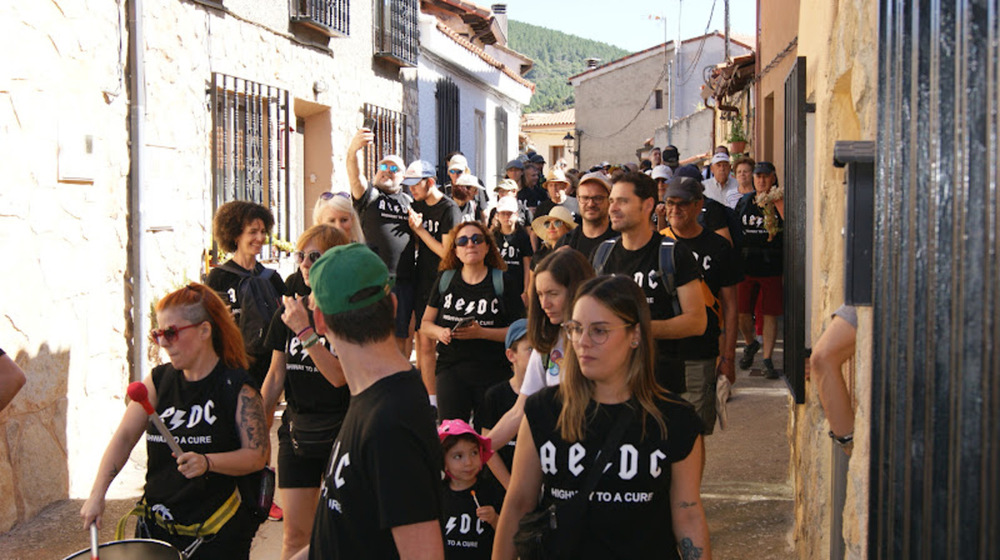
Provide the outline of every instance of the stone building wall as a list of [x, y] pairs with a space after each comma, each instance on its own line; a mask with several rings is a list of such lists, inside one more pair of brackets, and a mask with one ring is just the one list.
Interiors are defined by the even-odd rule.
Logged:
[[[798, 55], [807, 58], [807, 100], [816, 103], [814, 149], [813, 205], [811, 337], [814, 342], [829, 323], [831, 313], [843, 303], [844, 241], [841, 230], [844, 225], [846, 202], [843, 170], [832, 166], [834, 145], [837, 140], [874, 140], [876, 136], [878, 4], [861, 0], [840, 0], [833, 2], [803, 1], [800, 6]], [[831, 475], [833, 450], [827, 434], [828, 428], [814, 385], [808, 384], [807, 404], [794, 407], [791, 430], [796, 504], [795, 540], [798, 558], [825, 558], [829, 557], [831, 512]], [[847, 475], [847, 495], [843, 520], [847, 559], [866, 559], [869, 462], [869, 440], [871, 384], [871, 308], [859, 308], [858, 342], [855, 359], [844, 368], [847, 384], [855, 400], [855, 444]]]
[[[26, 371], [29, 383], [0, 416], [0, 496], [0, 533], [30, 517], [53, 500], [87, 497], [101, 456], [124, 411], [124, 391], [129, 379], [128, 241], [129, 106], [126, 68], [128, 43], [126, 3], [70, 1], [60, 2], [11, 2], [0, 5], [0, 34], [9, 48], [0, 85], [0, 134], [6, 141], [0, 159], [6, 178], [0, 197], [0, 242], [7, 252], [11, 279], [0, 322], [0, 344]], [[149, 302], [204, 273], [203, 251], [210, 245], [212, 123], [207, 94], [213, 71], [289, 90], [294, 111], [327, 121], [328, 137], [317, 144], [332, 153], [317, 182], [341, 191], [347, 188], [344, 164], [347, 143], [361, 122], [360, 111], [365, 101], [400, 112], [405, 89], [397, 67], [372, 58], [371, 6], [362, 2], [351, 5], [351, 37], [331, 39], [288, 23], [286, 3], [226, 0], [227, 13], [189, 0], [146, 0], [145, 5], [146, 122], [145, 171], [141, 210], [148, 226], [158, 229], [144, 234], [145, 287]], [[141, 444], [108, 496], [135, 495], [142, 482], [144, 454]], [[88, 143], [94, 153], [82, 165], [70, 157]], [[292, 184], [294, 196], [303, 197], [303, 184]], [[324, 93], [313, 92], [318, 80], [329, 86]], [[85, 175], [82, 180], [60, 180], [60, 175]]]

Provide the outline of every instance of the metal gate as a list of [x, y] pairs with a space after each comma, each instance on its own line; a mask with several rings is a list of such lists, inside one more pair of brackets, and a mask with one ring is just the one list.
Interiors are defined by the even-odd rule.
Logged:
[[438, 79], [436, 93], [437, 117], [437, 155], [438, 161], [434, 162], [438, 169], [438, 182], [442, 185], [450, 183], [444, 159], [449, 153], [460, 149], [460, 95], [459, 88], [450, 77]]
[[869, 557], [983, 559], [1000, 557], [1000, 492], [1000, 430], [998, 373], [1000, 369], [1000, 233], [998, 95], [998, 0], [880, 0], [878, 131], [872, 393]]
[[784, 148], [785, 166], [783, 179], [785, 207], [784, 224], [784, 264], [783, 295], [784, 299], [783, 364], [786, 381], [797, 404], [805, 403], [805, 356], [806, 236], [806, 151], [807, 147], [806, 128], [806, 113], [808, 108], [806, 101], [806, 57], [798, 57], [785, 82]]

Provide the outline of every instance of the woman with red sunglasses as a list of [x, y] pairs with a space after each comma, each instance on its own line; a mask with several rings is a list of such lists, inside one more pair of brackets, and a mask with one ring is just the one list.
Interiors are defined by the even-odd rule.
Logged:
[[524, 316], [523, 302], [517, 290], [511, 289], [515, 284], [505, 272], [506, 268], [493, 236], [481, 221], [466, 221], [453, 228], [446, 238], [453, 240], [439, 267], [440, 273], [432, 287], [427, 306], [422, 319], [420, 333], [437, 341], [436, 395], [439, 418], [469, 420], [472, 413], [481, 406], [486, 388], [510, 378], [511, 372], [504, 353], [504, 341], [509, 323]]
[[[261, 390], [269, 427], [279, 398], [283, 391], [287, 403], [278, 432], [278, 483], [284, 515], [281, 559], [288, 559], [308, 544], [315, 514], [324, 470], [350, 401], [350, 394], [342, 368], [328, 341], [316, 333], [312, 314], [307, 306], [307, 296], [285, 297], [271, 322], [264, 346], [272, 351], [271, 364]], [[296, 256], [301, 275], [309, 291], [311, 266], [330, 248], [348, 243], [348, 239], [341, 229], [329, 222], [308, 228], [298, 239]]]
[[140, 505], [136, 536], [163, 540], [182, 550], [202, 539], [188, 559], [248, 559], [250, 546], [258, 525], [245, 505], [241, 504], [236, 477], [262, 470], [270, 453], [269, 440], [260, 394], [252, 386], [247, 373], [247, 360], [242, 337], [226, 305], [209, 286], [193, 283], [162, 298], [156, 305], [157, 328], [151, 332], [151, 339], [168, 354], [170, 362], [156, 367], [143, 381], [150, 403], [185, 453], [175, 457], [139, 402], [130, 402], [122, 420], [103, 456], [91, 494], [80, 511], [86, 529], [94, 521], [100, 526], [105, 506], [105, 493], [118, 472], [123, 469], [135, 444], [145, 435], [148, 458], [145, 491]]

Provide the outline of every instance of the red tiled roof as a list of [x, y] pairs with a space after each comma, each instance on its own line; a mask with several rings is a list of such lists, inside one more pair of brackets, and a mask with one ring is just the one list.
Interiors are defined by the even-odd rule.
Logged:
[[[570, 77], [566, 80], [569, 81], [611, 65], [654, 51], [662, 49], [669, 45], [673, 45], [674, 41], [669, 42], [656, 45], [652, 47], [636, 52], [606, 63], [595, 68], [590, 69]], [[707, 34], [691, 38], [681, 41], [682, 45], [701, 40], [708, 37], [717, 36], [724, 39], [723, 33], [716, 31]], [[752, 51], [753, 47], [731, 37], [730, 41]]]
[[552, 126], [569, 125], [575, 125], [575, 109], [571, 108], [557, 113], [543, 113], [525, 114], [522, 129], [529, 128], [539, 128]]
[[471, 42], [460, 34], [438, 21], [437, 29], [453, 40], [456, 43], [476, 55], [488, 64], [496, 68], [520, 84], [529, 88], [533, 93], [535, 90], [535, 84], [527, 80], [495, 58], [491, 56], [482, 49]]

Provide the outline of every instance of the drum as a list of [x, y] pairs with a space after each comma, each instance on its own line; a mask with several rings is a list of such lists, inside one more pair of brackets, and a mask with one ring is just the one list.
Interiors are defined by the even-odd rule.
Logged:
[[[166, 542], [150, 539], [132, 539], [129, 540], [114, 541], [99, 545], [99, 560], [183, 560], [182, 553]], [[64, 558], [64, 560], [91, 560], [91, 549], [87, 548]]]

